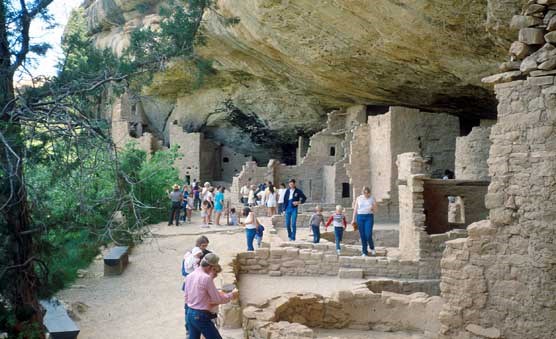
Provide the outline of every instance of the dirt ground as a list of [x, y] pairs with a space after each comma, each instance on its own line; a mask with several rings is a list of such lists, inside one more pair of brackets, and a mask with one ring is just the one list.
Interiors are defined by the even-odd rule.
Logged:
[[186, 249], [191, 248], [200, 233], [206, 234], [210, 241], [209, 248], [223, 258], [245, 249], [245, 242], [242, 230], [230, 226], [200, 230], [196, 223], [178, 227], [173, 226], [169, 227], [162, 223], [151, 226], [155, 237], [135, 247], [131, 253], [129, 265], [121, 276], [103, 277], [103, 260], [96, 260], [91, 264], [85, 277], [77, 280], [73, 286], [60, 292], [57, 296], [70, 305], [75, 302], [81, 302], [89, 306], [86, 312], [79, 315], [80, 319], [77, 323], [81, 330], [79, 339], [96, 338], [169, 338], [185, 338], [184, 324], [183, 299], [181, 291], [181, 259]]
[[[85, 277], [79, 279], [69, 288], [59, 292], [56, 296], [70, 305], [79, 302], [87, 305], [86, 311], [78, 314], [79, 319], [77, 323], [81, 330], [79, 339], [115, 338], [120, 339], [134, 338], [171, 339], [185, 337], [180, 264], [184, 252], [194, 246], [196, 238], [201, 234], [206, 234], [210, 241], [209, 249], [218, 254], [223, 262], [228, 262], [232, 255], [245, 249], [245, 236], [241, 228], [229, 226], [215, 227], [204, 229], [199, 227], [200, 218], [194, 216], [194, 223], [176, 227], [162, 223], [151, 226], [153, 237], [133, 249], [130, 255], [130, 264], [121, 276], [103, 277], [103, 259], [95, 260], [87, 270]], [[313, 292], [330, 296], [336, 289], [346, 289], [363, 280], [347, 280], [334, 277], [272, 277], [261, 275], [241, 275], [239, 282], [242, 303], [257, 302], [284, 292]], [[339, 338], [416, 339], [420, 337], [409, 333], [344, 330], [327, 330], [317, 329], [317, 338]], [[240, 329], [222, 331], [224, 338], [244, 338]], [[276, 235], [265, 234], [265, 241], [272, 243], [278, 240]], [[220, 283], [217, 277], [216, 284]]]

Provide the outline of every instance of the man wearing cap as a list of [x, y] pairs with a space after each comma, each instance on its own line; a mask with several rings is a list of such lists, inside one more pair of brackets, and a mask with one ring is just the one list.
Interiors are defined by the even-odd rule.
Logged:
[[168, 224], [169, 226], [172, 225], [173, 220], [175, 219], [176, 226], [180, 225], [179, 224], [179, 217], [183, 196], [182, 192], [180, 192], [180, 188], [179, 185], [175, 184], [174, 186], [173, 184], [173, 191], [171, 192], [166, 191], [172, 204], [171, 207], [170, 216]]
[[215, 305], [228, 303], [232, 299], [238, 296], [236, 290], [229, 293], [222, 293], [218, 291], [213, 281], [214, 276], [221, 270], [219, 263], [219, 257], [213, 253], [209, 253], [202, 259], [199, 267], [186, 277], [184, 294], [186, 306], [186, 325], [189, 335], [189, 339], [199, 339], [201, 334], [207, 339], [222, 339], [215, 325], [211, 320], [215, 318], [215, 314], [210, 311]]
[[296, 187], [296, 182], [294, 179], [290, 179], [288, 183], [289, 187], [285, 192], [284, 196], [285, 214], [285, 221], [288, 234], [289, 241], [295, 241], [296, 231], [296, 223], [298, 210], [298, 206], [306, 201], [306, 197], [302, 191]]

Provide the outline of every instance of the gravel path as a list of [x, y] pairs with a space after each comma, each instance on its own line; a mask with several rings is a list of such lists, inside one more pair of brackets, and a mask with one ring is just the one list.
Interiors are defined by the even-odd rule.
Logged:
[[[79, 339], [96, 338], [116, 338], [120, 339], [131, 338], [184, 338], [183, 299], [180, 289], [181, 285], [181, 259], [185, 250], [193, 247], [199, 232], [215, 232], [215, 229], [201, 229], [195, 224], [176, 227], [169, 227], [163, 223], [152, 226], [155, 237], [135, 247], [130, 256], [130, 264], [121, 276], [103, 277], [103, 260], [96, 260], [91, 264], [85, 277], [77, 280], [73, 286], [60, 292], [57, 296], [67, 303], [82, 302], [89, 306], [88, 310], [78, 316], [82, 319], [77, 322], [81, 330]], [[220, 230], [228, 231], [233, 234], [219, 233], [206, 234], [210, 241], [209, 248], [222, 257], [229, 256], [245, 248], [244, 233], [238, 233], [237, 227], [221, 227]]]

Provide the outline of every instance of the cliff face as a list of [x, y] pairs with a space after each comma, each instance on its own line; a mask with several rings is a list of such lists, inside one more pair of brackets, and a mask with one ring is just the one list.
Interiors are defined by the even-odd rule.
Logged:
[[[206, 129], [209, 133], [218, 134], [213, 127], [228, 126], [226, 135], [239, 137], [246, 149], [252, 146], [244, 137], [249, 132], [228, 119], [231, 111], [248, 116], [282, 142], [292, 142], [299, 131], [313, 132], [324, 125], [324, 113], [331, 108], [360, 104], [375, 104], [411, 106], [430, 111], [441, 111], [468, 116], [492, 118], [495, 114], [495, 100], [491, 91], [479, 83], [482, 77], [496, 72], [496, 64], [505, 54], [511, 35], [507, 27], [511, 16], [519, 11], [525, 0], [321, 0], [218, 0], [215, 7], [205, 13], [202, 32], [207, 38], [207, 44], [199, 49], [200, 54], [214, 61], [218, 74], [198, 91], [191, 92], [187, 73], [182, 65], [176, 62], [168, 72], [157, 76], [153, 85], [144, 92], [154, 100], [162, 99], [174, 105], [169, 117], [159, 117], [155, 111], [145, 113], [162, 128], [165, 120], [176, 121], [191, 130]], [[89, 19], [89, 29], [99, 47], [110, 47], [117, 52], [125, 48], [129, 34], [135, 27], [156, 23], [160, 0], [93, 0], [85, 4]], [[236, 25], [225, 25], [223, 18], [239, 18]]]

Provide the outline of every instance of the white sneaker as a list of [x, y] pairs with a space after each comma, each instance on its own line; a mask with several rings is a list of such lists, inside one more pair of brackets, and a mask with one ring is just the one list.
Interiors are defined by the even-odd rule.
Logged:
[[367, 257], [367, 255], [363, 253], [361, 256], [362, 257]]
[[336, 250], [338, 256], [339, 255], [341, 254], [341, 250], [337, 249], [339, 250]]
[[375, 250], [371, 250], [370, 254], [372, 255], [370, 256], [376, 256], [376, 251]]

